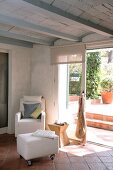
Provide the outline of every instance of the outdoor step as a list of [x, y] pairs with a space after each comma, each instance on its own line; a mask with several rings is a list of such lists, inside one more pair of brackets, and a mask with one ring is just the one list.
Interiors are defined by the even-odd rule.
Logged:
[[113, 122], [100, 120], [92, 119], [90, 119], [86, 118], [86, 122], [87, 126], [94, 127], [107, 130], [113, 130]]
[[113, 122], [113, 116], [108, 115], [106, 114], [107, 115], [103, 114], [105, 115], [101, 114], [95, 113], [86, 112], [86, 118], [91, 119], [93, 119], [100, 120]]

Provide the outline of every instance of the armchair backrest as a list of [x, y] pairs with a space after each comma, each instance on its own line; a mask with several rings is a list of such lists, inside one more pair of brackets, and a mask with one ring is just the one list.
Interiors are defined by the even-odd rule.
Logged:
[[[16, 113], [15, 118], [15, 136], [19, 135], [17, 134], [30, 133], [34, 132], [38, 129], [40, 129], [44, 130], [45, 128], [45, 115], [46, 117], [45, 112], [45, 99], [41, 96], [24, 96], [24, 97], [20, 99], [20, 112]], [[24, 119], [20, 119], [23, 117], [21, 117], [21, 113], [24, 115], [22, 116], [26, 116], [23, 114], [25, 114], [24, 109], [24, 103], [27, 104], [31, 104], [29, 105], [39, 103], [41, 104], [41, 107], [43, 111], [41, 113], [41, 119], [33, 118], [34, 119], [30, 118], [29, 120], [29, 117], [27, 118], [24, 117]]]
[[26, 103], [29, 104], [40, 103], [43, 111], [45, 112], [45, 101], [44, 97], [40, 96], [24, 96], [24, 97], [20, 99], [20, 110], [23, 114], [24, 110], [24, 105], [22, 104]]

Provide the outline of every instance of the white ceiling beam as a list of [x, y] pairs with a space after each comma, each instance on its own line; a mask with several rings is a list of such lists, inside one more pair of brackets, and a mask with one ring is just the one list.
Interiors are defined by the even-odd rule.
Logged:
[[40, 25], [31, 23], [24, 20], [13, 18], [15, 17], [11, 17], [0, 14], [0, 23], [3, 23], [12, 25], [20, 28], [24, 28], [28, 30], [33, 31], [47, 35], [53, 36], [55, 37], [64, 39], [74, 41], [78, 41], [80, 40], [76, 37], [69, 34], [59, 32], [45, 27], [41, 26]]
[[21, 40], [14, 39], [12, 38], [4, 37], [0, 36], [0, 43], [2, 43], [14, 45], [20, 46], [24, 47], [33, 48], [33, 43]]
[[78, 24], [84, 28], [89, 29], [87, 30], [92, 31], [99, 34], [106, 35], [110, 36], [113, 35], [113, 30], [110, 29], [105, 27], [98, 24], [96, 24], [90, 21], [84, 19], [77, 16], [75, 16], [72, 14], [62, 10], [54, 6], [53, 6], [41, 1], [34, 0], [30, 1], [32, 0], [22, 0], [26, 2], [27, 2], [36, 7], [37, 7], [37, 11], [38, 10], [42, 9], [42, 13], [43, 11], [46, 12], [47, 10], [47, 14], [49, 12], [51, 14], [56, 18], [56, 14], [59, 18], [59, 16], [65, 20], [73, 21], [74, 23]]
[[108, 3], [109, 5], [113, 5], [113, 0], [101, 0], [101, 3]]
[[8, 37], [11, 38], [19, 40], [22, 40], [28, 42], [41, 44], [46, 45], [51, 45], [51, 43], [47, 41], [38, 39], [36, 38], [31, 37], [20, 34], [14, 33], [7, 31], [0, 30], [0, 36]]

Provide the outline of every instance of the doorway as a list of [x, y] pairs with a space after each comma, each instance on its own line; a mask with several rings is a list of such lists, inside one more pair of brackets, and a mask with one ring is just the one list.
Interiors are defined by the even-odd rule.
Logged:
[[[93, 97], [99, 97], [96, 101], [95, 98], [87, 98], [86, 103], [86, 112], [88, 112], [86, 119], [89, 121], [89, 117], [90, 117], [90, 121], [87, 128], [87, 140], [91, 142], [97, 143], [109, 146], [112, 146], [113, 131], [113, 127], [112, 129], [110, 129], [112, 123], [110, 121], [109, 117], [110, 119], [112, 116], [112, 122], [113, 122], [113, 115], [107, 115], [112, 112], [113, 108], [113, 101], [112, 104], [105, 104], [102, 102], [100, 90], [101, 92], [100, 86], [99, 84], [99, 89], [96, 89], [96, 94], [93, 90], [95, 89], [91, 88], [91, 89], [94, 93], [91, 92], [91, 96], [93, 93]], [[77, 63], [73, 66], [71, 64], [65, 64], [59, 65], [59, 116], [62, 121], [67, 121], [70, 123], [75, 123], [75, 117], [77, 113], [78, 109], [78, 98], [77, 98], [80, 94], [81, 81], [80, 80], [82, 79], [80, 75], [76, 69], [77, 69]], [[113, 61], [113, 57], [112, 53], [110, 49], [106, 49], [107, 51], [105, 52], [105, 49], [100, 49], [101, 53], [101, 57], [103, 61], [102, 60], [101, 69], [104, 71], [101, 71], [101, 82], [103, 77], [104, 79], [105, 77], [105, 71], [107, 71], [106, 75], [108, 79], [108, 73], [110, 73], [109, 77], [113, 77], [113, 65], [112, 67]], [[73, 72], [70, 74], [69, 70], [72, 67], [75, 67]], [[82, 62], [81, 64], [81, 74], [82, 72]], [[94, 64], [95, 62], [92, 64], [92, 61], [90, 65], [95, 65]], [[100, 119], [96, 120], [97, 116]], [[94, 81], [92, 81], [92, 82], [94, 86]], [[87, 92], [88, 87], [85, 91]], [[105, 125], [106, 123], [109, 123], [105, 126]], [[95, 50], [92, 50], [93, 53]], [[96, 50], [96, 51], [97, 52], [100, 50]], [[70, 65], [72, 66], [69, 68], [69, 66]], [[89, 97], [90, 93], [88, 93]], [[75, 83], [79, 82], [78, 83], [78, 84]], [[109, 69], [108, 67], [109, 64]]]
[[81, 91], [82, 77], [82, 63], [75, 63], [71, 64], [61, 64], [58, 66], [59, 74], [58, 88], [59, 100], [58, 98], [59, 104], [59, 121], [62, 122], [67, 122], [69, 125], [67, 131], [68, 137], [72, 139], [76, 138], [75, 137], [75, 131], [76, 127], [75, 122], [76, 121], [75, 119], [77, 115], [79, 104], [78, 106], [79, 101], [80, 91]]
[[3, 128], [8, 126], [8, 53], [6, 53], [0, 52], [0, 128]]
[[[88, 141], [112, 147], [113, 129], [113, 112], [112, 114], [113, 106], [113, 97], [111, 103], [109, 103], [104, 100], [103, 99], [102, 94], [104, 93], [106, 94], [111, 92], [109, 91], [113, 91], [112, 86], [113, 88], [113, 49], [111, 48], [105, 48], [103, 49], [96, 49], [87, 51], [87, 62], [90, 61], [87, 65], [87, 78], [86, 82], [90, 81], [88, 82], [90, 83], [86, 83], [87, 98], [86, 103], [86, 112], [87, 132], [87, 139]], [[88, 72], [91, 70], [93, 72]], [[98, 65], [98, 70], [97, 68]]]

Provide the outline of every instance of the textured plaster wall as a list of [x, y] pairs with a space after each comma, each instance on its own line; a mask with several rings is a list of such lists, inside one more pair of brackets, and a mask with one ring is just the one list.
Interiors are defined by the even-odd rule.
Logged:
[[57, 118], [58, 120], [58, 102], [57, 104], [58, 98], [58, 93], [57, 76], [57, 66], [54, 66], [50, 64], [50, 49], [48, 46], [34, 45], [32, 52], [31, 72], [31, 94], [34, 95], [42, 95], [45, 97], [46, 101], [46, 124], [54, 122]]
[[28, 95], [30, 94], [30, 90], [31, 84], [30, 85], [31, 75], [31, 48], [22, 47], [18, 46], [2, 44], [0, 44], [0, 51], [8, 52], [9, 54], [9, 105], [8, 122], [8, 133], [14, 133], [15, 121], [15, 113], [18, 111], [19, 107], [19, 99], [24, 95]]
[[24, 47], [9, 45], [4, 44], [0, 44], [0, 51], [8, 52], [9, 54], [9, 99], [8, 126], [8, 133], [14, 133], [15, 125], [15, 114], [19, 109], [19, 102], [20, 98], [24, 95], [42, 95], [45, 97], [46, 101], [46, 125], [49, 123], [53, 123], [57, 118], [58, 120], [58, 67], [50, 64], [50, 48], [46, 46], [36, 45], [34, 45], [33, 49]]

